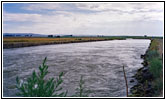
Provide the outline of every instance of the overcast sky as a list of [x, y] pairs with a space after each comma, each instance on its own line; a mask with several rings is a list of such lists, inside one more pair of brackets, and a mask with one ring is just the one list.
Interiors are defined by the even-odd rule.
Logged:
[[114, 3], [112, 2], [102, 3], [55, 3], [3, 3], [3, 33], [29, 33], [52, 34], [57, 34], [61, 35], [65, 34], [82, 35], [143, 35], [158, 36], [162, 36], [163, 34], [164, 7], [164, 3], [160, 2], [128, 3]]

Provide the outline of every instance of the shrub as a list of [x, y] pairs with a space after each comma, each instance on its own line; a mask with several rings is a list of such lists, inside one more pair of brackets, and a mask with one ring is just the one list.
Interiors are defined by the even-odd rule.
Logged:
[[61, 92], [62, 88], [62, 87], [59, 86], [62, 84], [63, 80], [62, 81], [63, 72], [60, 73], [58, 78], [55, 81], [54, 78], [50, 78], [49, 80], [45, 80], [45, 76], [47, 75], [48, 71], [47, 72], [48, 66], [45, 64], [47, 59], [46, 57], [43, 61], [42, 65], [40, 66], [39, 67], [39, 73], [35, 73], [37, 72], [33, 71], [32, 75], [28, 78], [26, 82], [21, 81], [17, 76], [16, 80], [17, 84], [17, 89], [20, 91], [17, 93], [19, 96], [32, 97], [65, 97], [67, 95], [67, 91], [65, 92]]
[[158, 90], [155, 92], [161, 91], [163, 88], [163, 82], [162, 78], [159, 78], [155, 80], [153, 84], [155, 89], [156, 90]]
[[150, 64], [150, 68], [149, 69], [152, 74], [153, 74], [154, 78], [159, 78], [162, 73], [162, 64], [161, 60], [158, 59], [160, 58], [153, 58], [152, 60], [151, 58]]
[[159, 43], [158, 42], [156, 39], [153, 39], [150, 46], [150, 50], [158, 50], [158, 47], [157, 47]]
[[158, 48], [159, 42], [155, 39], [153, 39], [151, 43], [150, 47], [147, 53], [147, 59], [149, 66], [149, 70], [152, 74], [154, 78], [154, 80], [152, 82], [152, 87], [153, 87], [155, 91], [155, 94], [157, 97], [163, 88], [163, 82], [162, 78], [163, 72], [162, 74], [163, 70], [162, 59], [159, 54], [158, 52]]
[[159, 57], [159, 53], [155, 50], [149, 50], [147, 53], [147, 59], [149, 62], [152, 58], [156, 58], [157, 57], [158, 58]]

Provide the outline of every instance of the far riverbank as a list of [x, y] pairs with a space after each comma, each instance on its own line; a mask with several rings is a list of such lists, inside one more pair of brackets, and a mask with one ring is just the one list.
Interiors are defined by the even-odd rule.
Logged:
[[[102, 41], [115, 40], [125, 40], [126, 38], [139, 39], [147, 39], [154, 38], [154, 37], [150, 37], [138, 36], [104, 36], [102, 37], [63, 37], [59, 38], [53, 37], [49, 38], [51, 37], [3, 37], [3, 49], [16, 48], [24, 47], [37, 46], [42, 45], [59, 44], [73, 43], [88, 42]], [[155, 37], [156, 38], [163, 38], [161, 37]]]
[[126, 38], [121, 37], [110, 37], [112, 38], [108, 37], [80, 37], [64, 38], [48, 38], [36, 37], [38, 38], [34, 37], [4, 37], [3, 40], [3, 47], [4, 49], [15, 48], [25, 47], [36, 46], [43, 45], [58, 44], [74, 43], [87, 42], [103, 41], [114, 40], [122, 40]]

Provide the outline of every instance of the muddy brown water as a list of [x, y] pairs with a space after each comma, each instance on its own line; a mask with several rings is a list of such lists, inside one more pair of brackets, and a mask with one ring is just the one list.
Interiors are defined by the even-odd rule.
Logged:
[[16, 75], [25, 80], [31, 74], [33, 70], [38, 70], [38, 66], [41, 64], [43, 59], [47, 56], [47, 64], [49, 67], [48, 69], [49, 73], [46, 77], [57, 77], [60, 72], [64, 72], [63, 81], [64, 79], [63, 85], [64, 90], [68, 90], [68, 96], [74, 95], [75, 90], [78, 86], [81, 75], [82, 75], [85, 82], [85, 88], [93, 91], [88, 96], [97, 97], [122, 97], [126, 96], [125, 85], [125, 81], [123, 75], [123, 71], [122, 67], [124, 64], [125, 68], [129, 85], [129, 89], [137, 82], [131, 83], [129, 82], [132, 78], [132, 77], [136, 72], [138, 68], [144, 67], [140, 64], [144, 61], [139, 57], [147, 50], [151, 40], [139, 39], [126, 39], [128, 40], [123, 40], [101, 41], [96, 42], [74, 43], [68, 44], [52, 45], [48, 45], [29, 47], [9, 49], [3, 49], [3, 97], [15, 97], [17, 90], [15, 87], [16, 81]]

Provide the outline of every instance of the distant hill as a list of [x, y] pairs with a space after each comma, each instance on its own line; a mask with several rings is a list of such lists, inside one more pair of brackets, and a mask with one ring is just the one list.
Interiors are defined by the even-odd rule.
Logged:
[[33, 33], [3, 33], [3, 36], [6, 37], [47, 37], [48, 35], [37, 34]]
[[3, 36], [6, 37], [73, 37], [73, 35], [46, 35], [33, 33], [3, 33]]

